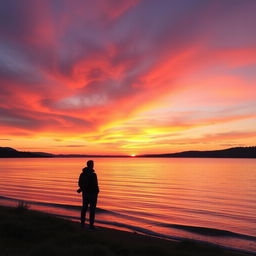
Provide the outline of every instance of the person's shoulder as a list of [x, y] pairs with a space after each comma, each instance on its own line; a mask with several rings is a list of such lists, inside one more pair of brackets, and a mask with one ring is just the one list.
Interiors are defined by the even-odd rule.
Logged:
[[80, 174], [80, 177], [86, 176], [86, 171], [85, 173], [84, 168]]

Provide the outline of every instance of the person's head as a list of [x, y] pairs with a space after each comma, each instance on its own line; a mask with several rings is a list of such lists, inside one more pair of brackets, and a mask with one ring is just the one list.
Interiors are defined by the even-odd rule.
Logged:
[[92, 160], [88, 160], [90, 161], [87, 161], [87, 167], [91, 169], [93, 169], [94, 165], [94, 162]]

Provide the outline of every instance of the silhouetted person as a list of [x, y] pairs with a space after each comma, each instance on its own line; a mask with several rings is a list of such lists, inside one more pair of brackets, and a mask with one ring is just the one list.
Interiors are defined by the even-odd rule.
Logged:
[[94, 229], [94, 225], [95, 213], [97, 203], [97, 199], [99, 191], [97, 176], [93, 168], [94, 166], [94, 162], [90, 159], [87, 163], [87, 167], [83, 168], [82, 172], [80, 175], [78, 184], [80, 188], [76, 191], [79, 193], [82, 192], [83, 206], [82, 204], [81, 215], [81, 227], [84, 227], [86, 218], [86, 212], [89, 204], [90, 208], [90, 214], [89, 221], [91, 230], [92, 229]]

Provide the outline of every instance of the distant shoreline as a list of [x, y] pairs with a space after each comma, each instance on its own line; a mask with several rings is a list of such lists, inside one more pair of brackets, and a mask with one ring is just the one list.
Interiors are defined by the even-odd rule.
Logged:
[[42, 152], [27, 152], [19, 151], [15, 149], [7, 147], [0, 147], [0, 158], [86, 158], [84, 157], [91, 158], [149, 158], [256, 158], [256, 145], [251, 147], [240, 147], [230, 148], [222, 150], [200, 151], [186, 151], [177, 153], [155, 154], [147, 154], [134, 156], [122, 155], [102, 155], [80, 154], [53, 154]]

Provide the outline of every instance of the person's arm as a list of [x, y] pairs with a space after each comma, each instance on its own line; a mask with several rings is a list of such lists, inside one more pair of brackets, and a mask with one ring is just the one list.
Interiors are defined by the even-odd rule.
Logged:
[[79, 189], [77, 191], [78, 193], [82, 192], [82, 174], [80, 174], [78, 182]]
[[99, 192], [99, 188], [98, 183], [97, 174], [95, 173], [94, 172], [95, 176], [95, 186], [97, 189], [98, 194]]

